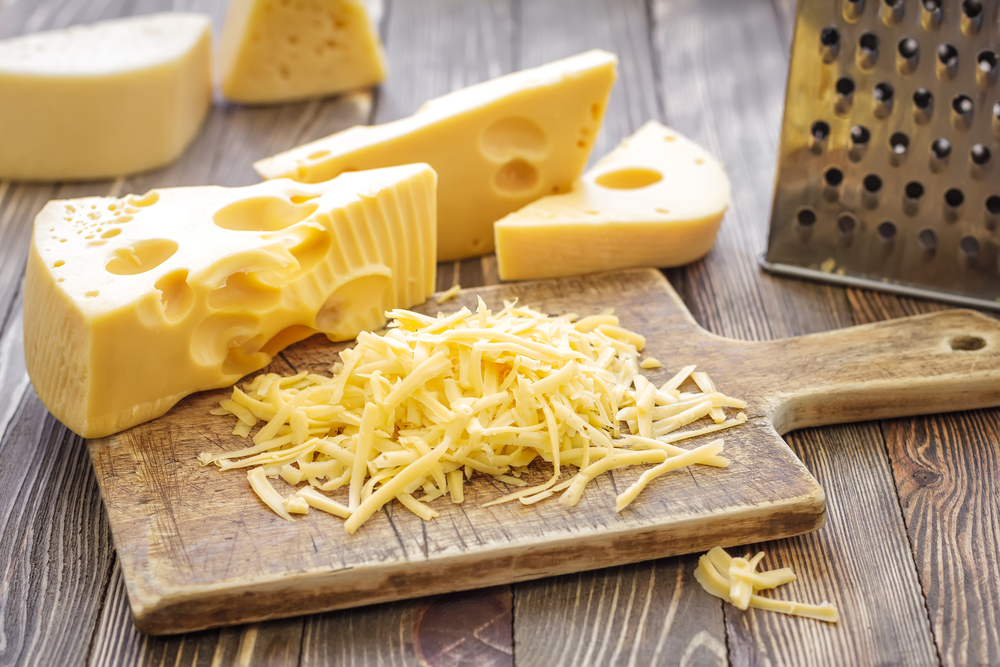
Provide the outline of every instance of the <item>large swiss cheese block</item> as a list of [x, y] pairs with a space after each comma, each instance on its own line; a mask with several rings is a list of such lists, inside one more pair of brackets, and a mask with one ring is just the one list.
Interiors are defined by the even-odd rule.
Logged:
[[209, 17], [197, 14], [169, 13], [119, 19], [0, 41], [0, 177], [22, 180], [68, 180], [108, 178], [163, 166], [178, 157], [195, 136], [211, 103], [211, 27]]
[[49, 202], [36, 219], [25, 282], [24, 319], [27, 368], [39, 398], [59, 420], [84, 437], [103, 437], [162, 415], [181, 398], [196, 391], [230, 385], [244, 375], [265, 366], [280, 349], [319, 331], [336, 340], [346, 340], [383, 324], [385, 310], [421, 303], [432, 293], [435, 279], [435, 173], [425, 164], [346, 174], [328, 182], [309, 185], [281, 179], [241, 188], [203, 187], [164, 189], [121, 199], [101, 197]]
[[385, 61], [376, 31], [361, 0], [297, 0], [293, 3], [274, 0], [230, 0], [220, 40], [219, 65], [223, 97], [245, 103], [271, 103], [324, 95], [376, 84], [385, 78]]
[[493, 250], [493, 222], [543, 195], [568, 191], [585, 165], [603, 117], [609, 93], [615, 79], [616, 58], [613, 54], [595, 50], [478, 84], [429, 101], [413, 116], [377, 126], [357, 126], [256, 163], [254, 168], [265, 178], [288, 177], [305, 182], [320, 182], [347, 171], [418, 162], [429, 163], [439, 175], [438, 257], [442, 262], [483, 254]]
[[544, 278], [643, 266], [674, 267], [695, 261], [710, 251], [730, 199], [730, 183], [721, 164], [700, 146], [655, 121], [651, 121], [600, 160], [574, 184], [571, 192], [544, 197], [497, 222], [495, 229], [499, 276], [506, 280]]

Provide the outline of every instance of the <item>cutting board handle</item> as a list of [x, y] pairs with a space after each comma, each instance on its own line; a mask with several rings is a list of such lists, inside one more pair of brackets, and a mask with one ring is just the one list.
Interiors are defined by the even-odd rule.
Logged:
[[1000, 321], [971, 310], [948, 310], [793, 338], [760, 343], [758, 366], [775, 428], [780, 433], [811, 426], [980, 408], [1000, 405]]

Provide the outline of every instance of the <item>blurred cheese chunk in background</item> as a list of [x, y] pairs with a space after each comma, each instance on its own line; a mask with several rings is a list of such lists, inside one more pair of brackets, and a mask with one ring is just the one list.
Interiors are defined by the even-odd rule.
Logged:
[[439, 175], [438, 260], [447, 262], [493, 251], [493, 222], [543, 195], [567, 191], [585, 165], [601, 123], [614, 79], [617, 60], [613, 54], [596, 50], [477, 84], [429, 101], [411, 117], [376, 126], [357, 126], [255, 163], [255, 168], [263, 178], [289, 177], [302, 182], [321, 182], [344, 172], [419, 162], [429, 163]]
[[211, 102], [211, 19], [197, 14], [167, 13], [111, 20], [62, 30], [32, 34], [0, 41], [0, 178], [23, 180], [91, 180], [130, 174], [163, 166], [179, 156], [197, 133]]
[[503, 280], [537, 279], [641, 266], [671, 267], [690, 263], [709, 253], [730, 200], [730, 184], [722, 165], [700, 146], [652, 120], [598, 162], [574, 184], [571, 192], [544, 197], [495, 223], [498, 272]]
[[220, 41], [219, 64], [222, 93], [228, 100], [252, 104], [280, 102], [325, 95], [377, 84], [386, 77], [386, 66], [377, 32], [361, 0], [230, 0]]
[[268, 364], [277, 351], [318, 331], [340, 341], [383, 325], [385, 311], [423, 302], [433, 292], [435, 279], [435, 173], [426, 165], [413, 165], [349, 174], [313, 186], [280, 179], [242, 188], [198, 187], [153, 190], [143, 196], [97, 197], [49, 202], [36, 219], [25, 279], [24, 318], [27, 367], [35, 390], [46, 407], [69, 428], [85, 437], [103, 437], [162, 415], [181, 398], [195, 391], [224, 386]]

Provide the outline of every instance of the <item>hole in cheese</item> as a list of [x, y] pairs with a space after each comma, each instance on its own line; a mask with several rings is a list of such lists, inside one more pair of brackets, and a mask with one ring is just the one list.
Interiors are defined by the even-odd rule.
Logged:
[[496, 188], [502, 194], [519, 196], [527, 194], [534, 189], [538, 182], [539, 178], [537, 169], [533, 165], [522, 159], [515, 159], [503, 165], [497, 173], [494, 180]]
[[53, 264], [54, 268], [58, 268], [64, 266], [65, 262], [62, 260], [58, 260]]
[[279, 231], [304, 220], [314, 213], [319, 205], [315, 203], [296, 204], [287, 199], [273, 196], [264, 196], [239, 200], [218, 210], [213, 217], [215, 224], [222, 228], [234, 231]]
[[148, 207], [153, 205], [159, 201], [159, 192], [151, 191], [140, 197], [133, 196], [128, 199], [127, 203], [134, 206], [143, 207]]
[[236, 307], [264, 311], [270, 310], [277, 306], [281, 297], [280, 290], [261, 281], [261, 272], [238, 272], [229, 276], [223, 286], [210, 292], [208, 298], [208, 303], [211, 308], [220, 309]]
[[194, 302], [194, 293], [187, 281], [188, 269], [180, 269], [169, 273], [158, 280], [154, 286], [159, 292], [164, 314], [168, 322], [176, 322], [183, 318], [191, 308]]
[[540, 160], [547, 153], [548, 145], [548, 137], [540, 125], [532, 120], [522, 117], [507, 117], [493, 123], [483, 131], [480, 142], [481, 149], [486, 156], [496, 160], [502, 160], [514, 157], [529, 157]]
[[385, 309], [384, 305], [386, 293], [391, 287], [391, 276], [386, 274], [370, 274], [356, 277], [338, 287], [327, 299], [315, 317], [316, 328], [334, 339], [344, 340], [354, 338], [354, 333], [380, 327]]
[[663, 180], [660, 172], [647, 168], [624, 168], [603, 174], [595, 179], [595, 183], [603, 187], [611, 189], [636, 189], [649, 186]]
[[106, 265], [106, 271], [116, 275], [135, 275], [147, 272], [162, 264], [177, 252], [178, 244], [174, 241], [166, 239], [150, 239], [138, 242], [115, 251], [113, 257]]
[[311, 227], [301, 227], [294, 230], [294, 235], [291, 240], [298, 240], [295, 244], [288, 249], [299, 263], [301, 273], [312, 269], [327, 256], [332, 245], [332, 238], [329, 232]]
[[110, 229], [102, 233], [101, 236], [102, 239], [109, 239], [115, 237], [121, 233], [121, 229], [116, 228], [114, 229]]
[[[239, 348], [253, 339], [260, 329], [260, 318], [255, 315], [247, 313], [236, 314], [226, 313], [218, 313], [205, 319], [195, 330], [191, 337], [190, 350], [192, 358], [199, 364], [215, 367], [227, 360], [231, 364], [227, 369], [224, 365], [223, 372], [232, 374], [234, 365], [241, 368], [258, 367], [244, 361], [248, 353], [245, 348], [230, 354], [232, 348]], [[252, 352], [257, 352], [263, 341], [261, 338], [253, 348]]]

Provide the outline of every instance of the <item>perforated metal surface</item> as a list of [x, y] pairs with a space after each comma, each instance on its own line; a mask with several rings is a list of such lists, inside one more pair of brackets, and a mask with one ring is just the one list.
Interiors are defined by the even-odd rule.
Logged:
[[1000, 85], [997, 81], [1000, 53], [1000, 0], [799, 0], [789, 75], [768, 247], [762, 265], [777, 272], [1000, 309], [1000, 134]]

